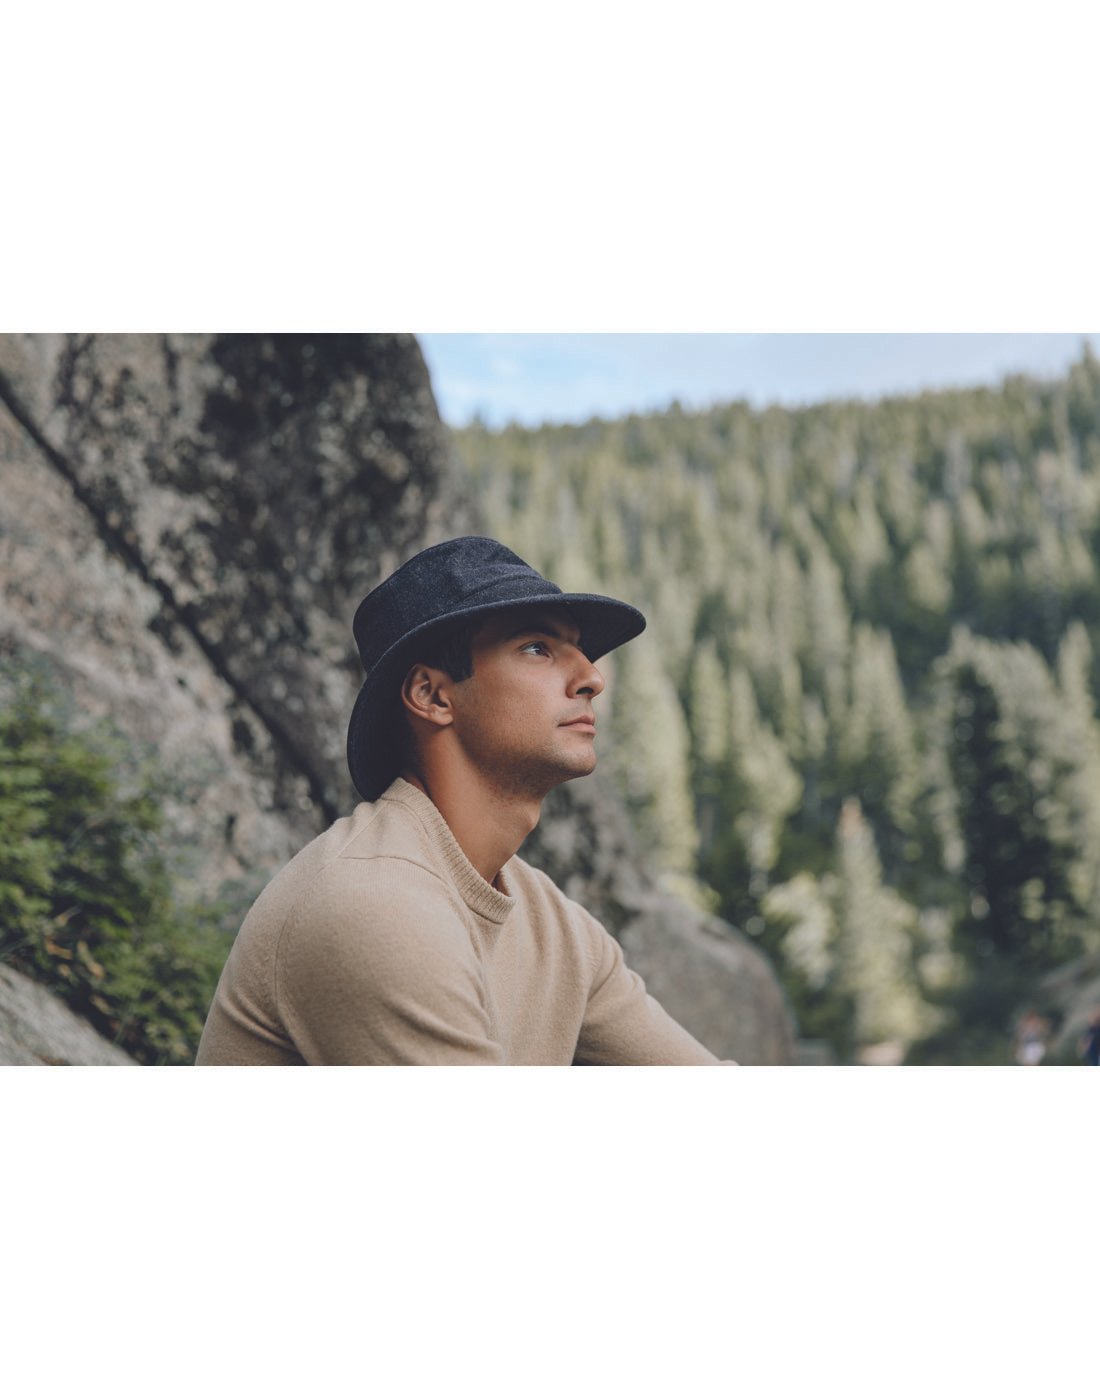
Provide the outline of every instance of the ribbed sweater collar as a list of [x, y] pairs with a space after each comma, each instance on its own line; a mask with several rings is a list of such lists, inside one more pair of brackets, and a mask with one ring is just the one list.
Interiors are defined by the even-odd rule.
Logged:
[[[497, 924], [503, 923], [515, 906], [515, 897], [497, 889], [483, 878], [465, 855], [442, 814], [428, 796], [399, 776], [379, 799], [399, 802], [415, 814], [432, 839], [439, 852], [442, 862], [467, 906], [475, 913]], [[500, 874], [501, 885], [507, 890], [507, 864]]]

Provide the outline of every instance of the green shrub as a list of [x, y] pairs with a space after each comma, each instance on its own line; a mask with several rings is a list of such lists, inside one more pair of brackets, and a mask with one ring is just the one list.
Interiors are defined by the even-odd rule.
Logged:
[[126, 774], [118, 737], [103, 726], [78, 735], [60, 715], [51, 688], [25, 670], [8, 667], [0, 681], [0, 958], [45, 984], [137, 1060], [152, 1064], [186, 1064], [193, 1059], [210, 999], [230, 942], [221, 907], [183, 907], [176, 897], [160, 841], [162, 823], [157, 773], [149, 767]]

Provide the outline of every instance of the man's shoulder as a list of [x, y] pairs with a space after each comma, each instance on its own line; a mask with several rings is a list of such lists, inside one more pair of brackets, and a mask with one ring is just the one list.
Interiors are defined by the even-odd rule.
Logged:
[[415, 824], [393, 804], [360, 804], [351, 821], [301, 879], [278, 938], [282, 956], [310, 949], [333, 957], [364, 954], [392, 946], [412, 957], [420, 948], [419, 930], [432, 930], [434, 948], [450, 929], [456, 937], [464, 937], [465, 924], [462, 901]]
[[330, 843], [323, 869], [330, 876], [350, 883], [358, 879], [366, 880], [381, 867], [395, 865], [438, 878], [444, 873], [438, 845], [413, 808], [400, 801], [390, 799], [387, 795], [371, 803], [360, 803], [349, 818], [330, 829], [336, 839]]
[[366, 904], [421, 898], [426, 891], [450, 896], [453, 892], [437, 847], [414, 813], [398, 802], [381, 801], [356, 807], [353, 822], [344, 839], [330, 849], [329, 858], [318, 868], [314, 889], [347, 892]]
[[[340, 859], [365, 860], [383, 856], [414, 856], [420, 858], [431, 853], [431, 843], [428, 834], [414, 809], [401, 801], [392, 799], [387, 794], [373, 802], [363, 802], [357, 805], [346, 823], [346, 832], [335, 853]], [[338, 822], [333, 830], [342, 825]]]
[[396, 802], [360, 803], [349, 815], [342, 817], [300, 851], [267, 885], [253, 906], [252, 921], [284, 928], [324, 906], [329, 912], [338, 912], [342, 905], [359, 915], [382, 906], [405, 906], [429, 899], [449, 899], [449, 889], [426, 835], [412, 814]]

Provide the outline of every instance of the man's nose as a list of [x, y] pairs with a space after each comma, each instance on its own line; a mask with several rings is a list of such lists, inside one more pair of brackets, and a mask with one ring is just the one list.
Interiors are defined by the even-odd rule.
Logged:
[[605, 686], [604, 678], [600, 672], [578, 648], [577, 650], [577, 666], [571, 688], [571, 694], [587, 694], [593, 697], [598, 696], [603, 690]]

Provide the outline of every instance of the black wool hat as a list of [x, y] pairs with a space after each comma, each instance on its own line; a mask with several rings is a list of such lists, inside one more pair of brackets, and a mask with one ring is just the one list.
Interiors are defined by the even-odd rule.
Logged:
[[498, 541], [476, 536], [449, 540], [416, 554], [368, 594], [355, 612], [353, 631], [366, 676], [354, 706], [348, 731], [347, 756], [353, 782], [364, 799], [374, 801], [397, 775], [402, 747], [401, 720], [397, 687], [417, 658], [416, 651], [425, 634], [446, 623], [517, 606], [547, 605], [568, 606], [580, 630], [579, 648], [593, 661], [644, 631], [646, 623], [642, 613], [628, 604], [599, 595], [563, 592]]

